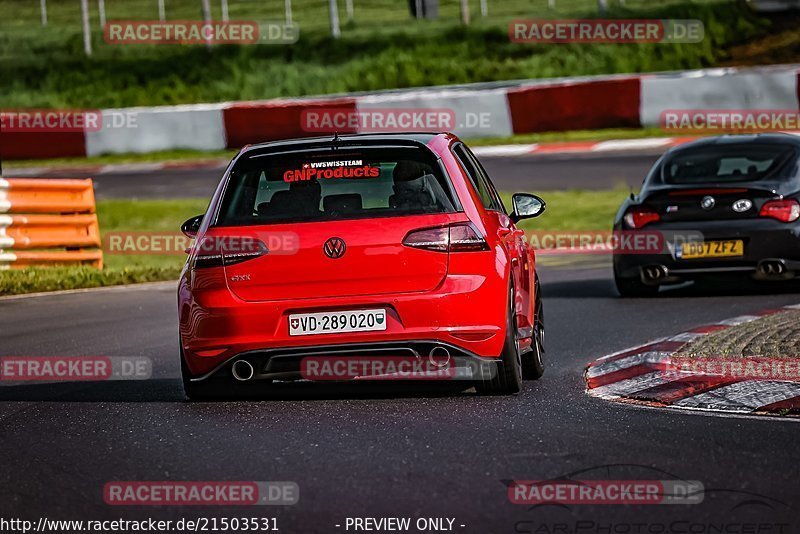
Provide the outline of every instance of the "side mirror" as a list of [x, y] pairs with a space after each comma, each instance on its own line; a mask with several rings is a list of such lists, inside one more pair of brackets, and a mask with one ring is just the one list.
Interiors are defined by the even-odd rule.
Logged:
[[515, 223], [522, 219], [533, 218], [538, 216], [545, 211], [546, 205], [545, 201], [539, 197], [535, 195], [524, 193], [517, 193], [512, 196], [513, 211], [510, 217]]
[[204, 216], [205, 215], [199, 215], [189, 219], [182, 224], [181, 229], [183, 234], [190, 238], [195, 238], [201, 226]]

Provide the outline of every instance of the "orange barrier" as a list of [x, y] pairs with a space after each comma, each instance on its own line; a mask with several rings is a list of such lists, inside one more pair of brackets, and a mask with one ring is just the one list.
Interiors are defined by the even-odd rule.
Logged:
[[[100, 248], [101, 242], [98, 220], [95, 211], [95, 201], [92, 180], [0, 179], [0, 213], [7, 213], [11, 215], [0, 215], [0, 268], [19, 268], [37, 265], [89, 265], [99, 268], [103, 267], [103, 255], [101, 250], [83, 250]], [[61, 250], [38, 250], [55, 248]]]
[[[0, 188], [6, 191], [0, 198], [4, 197], [8, 208], [5, 212], [16, 213], [94, 213], [95, 207], [95, 202], [92, 179], [55, 179], [51, 180], [35, 179], [10, 179], [0, 181]], [[0, 212], [3, 212], [3, 203], [0, 199]]]
[[85, 215], [24, 215], [0, 216], [0, 226], [6, 220], [10, 223], [7, 227], [5, 239], [0, 239], [0, 246], [7, 248], [22, 249], [61, 247], [79, 248], [100, 247], [101, 243], [98, 221], [95, 213]]
[[8, 256], [12, 268], [21, 268], [33, 266], [78, 265], [86, 265], [101, 268], [103, 260], [103, 254], [101, 250], [82, 251], [43, 251], [15, 252], [0, 254], [0, 263], [3, 255]]

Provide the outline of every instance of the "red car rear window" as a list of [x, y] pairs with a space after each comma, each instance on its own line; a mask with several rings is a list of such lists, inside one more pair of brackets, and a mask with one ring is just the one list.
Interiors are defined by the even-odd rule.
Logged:
[[270, 224], [276, 223], [452, 212], [455, 206], [450, 185], [432, 153], [420, 148], [366, 148], [356, 150], [344, 149], [334, 152], [330, 150], [276, 155], [255, 155], [239, 159], [233, 169], [221, 205], [217, 226]]

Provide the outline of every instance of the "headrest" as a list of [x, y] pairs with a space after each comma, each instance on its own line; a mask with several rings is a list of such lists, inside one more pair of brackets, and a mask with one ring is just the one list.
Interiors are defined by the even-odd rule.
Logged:
[[269, 203], [273, 206], [280, 206], [282, 203], [285, 207], [289, 205], [293, 198], [293, 193], [289, 190], [280, 190], [273, 194]]
[[395, 183], [404, 182], [417, 179], [424, 175], [431, 173], [431, 168], [426, 164], [411, 160], [400, 160], [396, 165], [393, 171], [393, 179]]
[[321, 184], [317, 181], [301, 181], [289, 183], [289, 191], [297, 194], [302, 197], [317, 196], [317, 197], [321, 195]]
[[262, 202], [257, 205], [256, 210], [257, 214], [260, 215], [269, 215], [270, 213], [270, 202]]
[[323, 198], [323, 210], [327, 213], [335, 212], [342, 213], [350, 213], [362, 210], [362, 196], [359, 194], [340, 194], [338, 195], [329, 195]]

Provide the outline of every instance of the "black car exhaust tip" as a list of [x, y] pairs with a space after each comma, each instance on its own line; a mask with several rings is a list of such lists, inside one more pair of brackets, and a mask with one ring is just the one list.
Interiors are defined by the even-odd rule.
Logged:
[[232, 366], [231, 371], [233, 376], [237, 381], [244, 382], [248, 381], [252, 379], [254, 375], [254, 369], [252, 365], [246, 360], [237, 360]]

